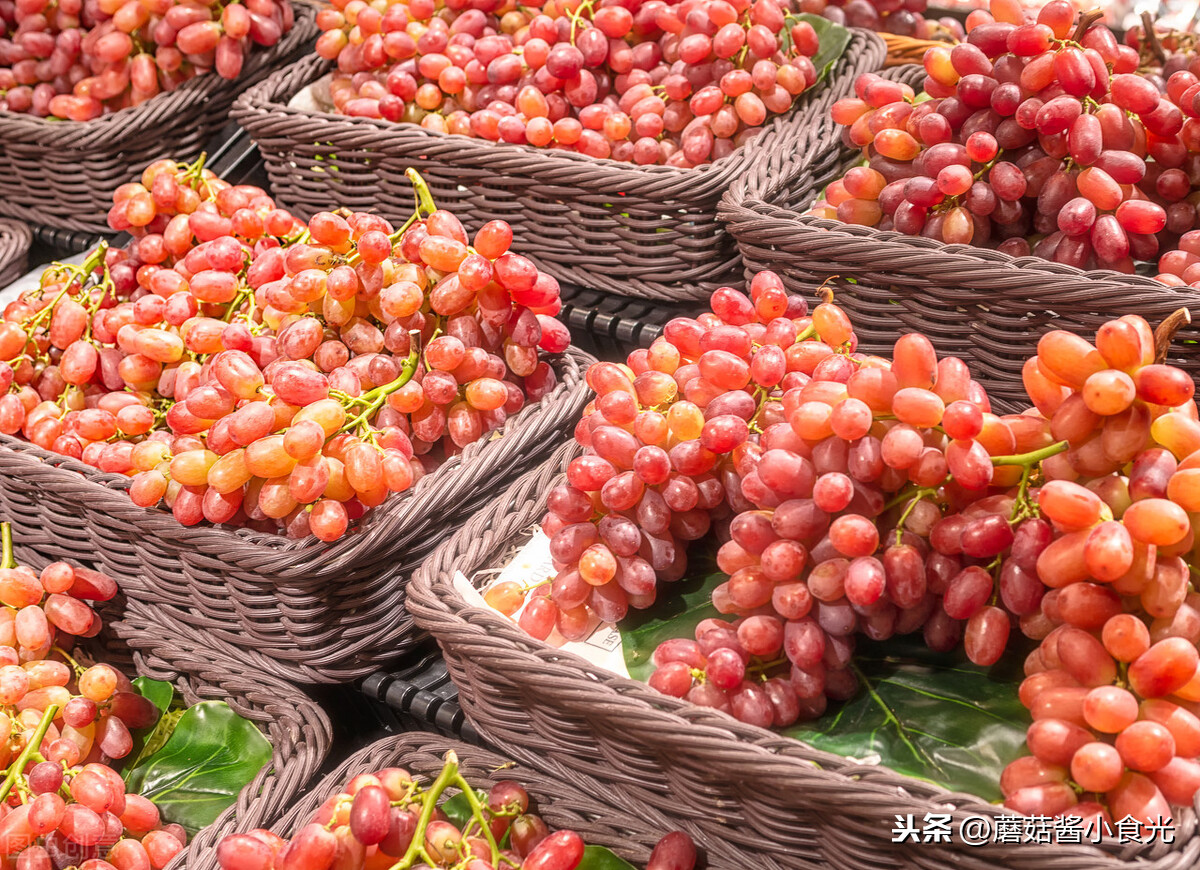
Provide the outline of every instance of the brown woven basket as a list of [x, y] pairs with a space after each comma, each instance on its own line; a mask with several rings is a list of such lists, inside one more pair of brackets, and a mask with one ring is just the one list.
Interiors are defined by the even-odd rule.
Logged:
[[305, 797], [271, 828], [286, 837], [303, 825], [324, 800], [336, 793], [354, 776], [395, 765], [431, 781], [442, 770], [445, 752], [455, 750], [463, 777], [474, 787], [485, 788], [507, 778], [521, 783], [536, 803], [536, 810], [553, 830], [575, 830], [588, 844], [605, 846], [640, 868], [644, 866], [658, 838], [673, 830], [685, 830], [706, 853], [708, 870], [749, 870], [757, 865], [752, 857], [725, 839], [718, 808], [710, 806], [710, 825], [687, 824], [676, 817], [677, 804], [706, 801], [703, 795], [679, 795], [671, 801], [646, 801], [617, 776], [615, 769], [597, 780], [548, 761], [515, 765], [498, 755], [475, 746], [424, 733], [412, 733], [385, 738], [354, 754], [312, 789]]
[[826, 113], [828, 95], [843, 96], [859, 73], [881, 67], [886, 53], [882, 40], [869, 31], [856, 30], [845, 53], [825, 83], [803, 98], [790, 115], [775, 120], [755, 142], [712, 164], [690, 170], [600, 160], [573, 153], [509, 145], [425, 130], [418, 126], [288, 108], [290, 97], [331, 70], [332, 64], [312, 55], [270, 77], [238, 98], [231, 113], [252, 134], [266, 162], [274, 194], [281, 203], [306, 215], [335, 204], [358, 209], [378, 209], [385, 217], [402, 220], [412, 212], [412, 191], [403, 171], [417, 165], [439, 205], [468, 218], [472, 231], [493, 218], [511, 223], [520, 251], [562, 280], [626, 296], [641, 296], [667, 301], [704, 298], [720, 285], [741, 282], [740, 259], [733, 242], [715, 215], [721, 195], [762, 153], [790, 157], [810, 126]]
[[131, 479], [103, 472], [9, 436], [0, 436], [0, 515], [12, 516], [16, 538], [51, 559], [96, 552], [100, 568], [118, 580], [127, 597], [167, 609], [182, 622], [237, 647], [264, 654], [264, 671], [295, 682], [342, 682], [392, 664], [418, 638], [403, 603], [405, 577], [434, 546], [518, 474], [568, 437], [590, 395], [582, 376], [592, 358], [573, 349], [552, 360], [560, 382], [549, 396], [510, 418], [498, 436], [475, 443], [410, 489], [367, 514], [357, 531], [330, 545], [311, 537], [301, 541], [244, 529], [180, 525], [168, 511], [134, 506], [125, 491]]
[[[993, 818], [1004, 810], [875, 765], [812, 749], [799, 741], [740, 722], [725, 714], [657, 693], [644, 684], [615, 675], [532, 638], [492, 610], [468, 606], [451, 582], [456, 570], [470, 577], [495, 566], [545, 512], [545, 497], [579, 447], [566, 444], [542, 466], [528, 473], [431, 556], [412, 579], [408, 601], [418, 623], [437, 638], [459, 691], [462, 708], [486, 740], [520, 760], [551, 761], [595, 777], [627, 783], [650, 803], [660, 803], [668, 793], [704, 796], [676, 807], [681, 816], [702, 825], [717, 805], [725, 822], [721, 835], [755, 855], [753, 867], [768, 870], [833, 867], [842, 870], [944, 870], [950, 868], [1028, 870], [1183, 870], [1200, 864], [1200, 833], [1194, 808], [1186, 809], [1176, 823], [1175, 844], [1089, 846], [1020, 844], [967, 845], [957, 837], [962, 820], [979, 816]], [[954, 843], [892, 844], [896, 816], [912, 814], [919, 828], [926, 813], [953, 815]]]
[[[257, 654], [234, 648], [164, 615], [161, 610], [119, 597], [101, 608], [106, 625], [100, 636], [106, 660], [123, 666], [132, 661], [126, 672], [174, 683], [177, 692], [189, 705], [205, 700], [223, 700], [240, 715], [252, 721], [273, 745], [272, 759], [240, 793], [236, 802], [213, 823], [201, 831], [166, 870], [217, 870], [214, 846], [224, 835], [265, 825], [294, 803], [325, 760], [333, 739], [330, 721], [319, 706], [296, 687], [266, 674], [267, 660]], [[48, 559], [24, 546], [18, 532], [15, 550], [19, 563], [41, 568]]]
[[32, 232], [29, 226], [20, 221], [14, 220], [0, 219], [0, 290], [22, 276], [26, 271], [29, 250], [32, 242]]
[[86, 122], [52, 121], [25, 114], [0, 112], [0, 212], [38, 224], [78, 231], [110, 233], [105, 220], [115, 188], [137, 177], [150, 162], [163, 156], [186, 161], [197, 156], [211, 137], [226, 123], [231, 103], [240, 92], [308, 49], [317, 32], [314, 7], [295, 3], [295, 25], [274, 47], [253, 51], [247, 58], [240, 78], [230, 81], [213, 74], [192, 78], [173, 92], [161, 94], [145, 103]]
[[[1130, 312], [1142, 315], [1154, 325], [1182, 306], [1200, 316], [1200, 296], [1193, 289], [1168, 287], [1150, 278], [1107, 271], [1084, 271], [1033, 257], [1015, 258], [993, 250], [943, 243], [804, 215], [826, 186], [862, 157], [859, 151], [842, 147], [835, 124], [827, 118], [812, 130], [812, 141], [784, 167], [760, 166], [734, 182], [721, 204], [720, 214], [737, 240], [748, 275], [767, 268], [777, 271], [791, 291], [810, 293], [833, 275], [856, 283], [836, 282], [836, 299], [852, 319], [862, 347], [871, 352], [889, 352], [899, 334], [913, 330], [927, 334], [940, 354], [962, 357], [999, 407], [1012, 411], [1028, 405], [1020, 376], [1024, 362], [1040, 335], [1057, 327], [1090, 337], [1104, 321]], [[1193, 325], [1179, 331], [1170, 362], [1200, 377], [1200, 355], [1188, 350], [1200, 338], [1200, 326]], [[919, 87], [925, 71], [910, 65], [890, 70], [888, 74]]]

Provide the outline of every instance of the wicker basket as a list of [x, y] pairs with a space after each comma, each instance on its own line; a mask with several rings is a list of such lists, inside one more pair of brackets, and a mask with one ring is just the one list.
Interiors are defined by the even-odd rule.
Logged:
[[[545, 496], [579, 448], [568, 443], [539, 468], [528, 473], [435, 552], [412, 579], [409, 604], [418, 622], [438, 639], [460, 693], [460, 704], [486, 741], [521, 760], [547, 759], [596, 777], [621, 780], [656, 804], [669, 792], [705, 796], [676, 808], [682, 816], [701, 824], [717, 805], [728, 822], [722, 834], [757, 856], [753, 866], [765, 870], [835, 868], [839, 870], [897, 870], [901, 868], [1047, 870], [1184, 870], [1200, 863], [1200, 841], [1195, 810], [1187, 809], [1177, 823], [1175, 844], [1101, 849], [1090, 846], [1018, 844], [966, 845], [957, 836], [963, 819], [994, 816], [1003, 810], [886, 769], [813, 749], [796, 740], [742, 723], [725, 714], [659, 694], [642, 683], [617, 676], [534, 639], [490, 609], [469, 606], [452, 585], [455, 570], [469, 577], [494, 566], [544, 513]], [[920, 826], [926, 813], [953, 815], [954, 843], [892, 844], [896, 816], [911, 814]]]
[[29, 226], [20, 221], [0, 219], [0, 288], [4, 287], [23, 275], [26, 271], [28, 255], [32, 240], [32, 232]]
[[[272, 759], [240, 793], [236, 802], [212, 824], [201, 831], [166, 870], [217, 870], [214, 845], [231, 832], [263, 826], [293, 804], [323, 764], [332, 742], [332, 725], [323, 710], [300, 690], [266, 673], [268, 661], [257, 654], [232, 647], [165, 616], [160, 609], [119, 597], [99, 608], [106, 625], [98, 640], [104, 648], [104, 658], [127, 672], [173, 683], [180, 696], [190, 705], [205, 700], [221, 700], [260, 729], [272, 745]], [[18, 562], [40, 569], [48, 561], [44, 555], [25, 546], [17, 531], [15, 552]]]
[[412, 212], [412, 191], [403, 171], [417, 165], [440, 206], [471, 217], [471, 230], [494, 218], [510, 222], [522, 253], [562, 280], [627, 296], [641, 296], [667, 301], [702, 298], [721, 285], [741, 281], [740, 260], [732, 240], [715, 216], [722, 193], [764, 152], [790, 157], [810, 125], [827, 113], [830, 95], [843, 96], [858, 73], [882, 66], [886, 51], [881, 40], [869, 31], [854, 31], [851, 42], [830, 78], [787, 117], [774, 121], [756, 142], [712, 164], [692, 170], [600, 160], [573, 153], [509, 145], [428, 131], [420, 127], [288, 108], [290, 98], [333, 67], [313, 54], [246, 92], [234, 105], [233, 115], [251, 132], [267, 163], [273, 191], [281, 203], [306, 215], [337, 204], [357, 209], [376, 208], [388, 218], [403, 219]]
[[462, 774], [472, 786], [485, 788], [504, 778], [522, 783], [536, 804], [536, 810], [552, 830], [575, 830], [589, 844], [605, 846], [638, 867], [644, 866], [656, 841], [672, 830], [685, 830], [706, 853], [706, 870], [757, 870], [756, 853], [742, 851], [726, 840], [721, 808], [709, 806], [709, 825], [685, 823], [674, 815], [678, 805], [705, 802], [705, 796], [682, 793], [669, 799], [645, 800], [613, 770], [596, 779], [546, 761], [513, 765], [506, 759], [484, 749], [434, 735], [414, 733], [385, 738], [354, 754], [316, 786], [271, 829], [286, 837], [308, 821], [320, 804], [356, 775], [396, 765], [429, 782], [442, 770], [446, 751], [455, 750]]
[[[940, 354], [963, 357], [997, 406], [1010, 411], [1028, 405], [1021, 380], [1022, 365], [1041, 334], [1057, 327], [1090, 337], [1104, 321], [1130, 312], [1143, 315], [1154, 325], [1182, 306], [1200, 316], [1200, 296], [1193, 289], [1168, 287], [1150, 278], [1107, 271], [1084, 271], [1033, 257], [1015, 258], [993, 250], [943, 243], [804, 215], [826, 185], [861, 158], [860, 151], [843, 148], [832, 120], [827, 120], [813, 131], [813, 143], [782, 168], [762, 166], [733, 183], [719, 211], [738, 243], [748, 274], [765, 269], [777, 270], [790, 290], [809, 293], [833, 275], [856, 283], [837, 285], [836, 298], [852, 319], [862, 347], [871, 352], [889, 352], [898, 334], [916, 330], [929, 336]], [[1176, 353], [1169, 361], [1200, 377], [1200, 354], [1177, 352], [1200, 339], [1200, 326], [1194, 325], [1177, 332]], [[919, 87], [923, 68], [900, 67], [888, 73]]]
[[294, 25], [274, 47], [253, 51], [247, 58], [240, 78], [230, 81], [213, 74], [193, 78], [174, 91], [157, 96], [138, 107], [129, 108], [86, 122], [52, 121], [24, 114], [0, 112], [0, 213], [58, 228], [107, 234], [106, 214], [111, 206], [112, 191], [139, 174], [148, 163], [165, 156], [187, 161], [197, 156], [213, 134], [225, 124], [232, 101], [242, 91], [306, 50], [317, 32], [314, 7], [296, 3]]
[[508, 419], [501, 436], [476, 442], [407, 492], [392, 497], [365, 517], [359, 530], [330, 545], [311, 537], [300, 541], [244, 529], [181, 526], [168, 511], [136, 507], [125, 492], [131, 479], [97, 470], [12, 437], [0, 435], [0, 515], [13, 517], [16, 538], [51, 559], [95, 552], [100, 568], [118, 580], [127, 597], [168, 609], [176, 618], [232, 645], [264, 654], [264, 671], [294, 682], [339, 682], [363, 676], [395, 662], [417, 638], [404, 604], [406, 574], [442, 539], [505, 484], [568, 436], [589, 396], [582, 377], [591, 358], [572, 349], [553, 360], [560, 382], [549, 396]]

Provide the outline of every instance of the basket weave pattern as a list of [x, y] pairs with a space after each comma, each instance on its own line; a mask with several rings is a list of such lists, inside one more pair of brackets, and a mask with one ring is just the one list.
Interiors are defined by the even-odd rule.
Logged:
[[[435, 552], [412, 579], [408, 601], [418, 623], [437, 638], [460, 693], [461, 707], [486, 740], [517, 759], [548, 759], [595, 777], [616, 779], [648, 803], [660, 803], [666, 793], [702, 796], [672, 807], [681, 817], [701, 826], [712, 824], [712, 806], [721, 807], [721, 835], [757, 856], [754, 866], [770, 870], [953, 868], [1027, 870], [1117, 870], [1136, 858], [1138, 870], [1185, 870], [1200, 861], [1200, 834], [1195, 810], [1187, 809], [1176, 822], [1175, 844], [1089, 846], [1018, 844], [965, 845], [957, 836], [962, 819], [980, 815], [993, 817], [1004, 810], [875, 765], [812, 749], [801, 742], [737, 721], [728, 715], [659, 694], [642, 683], [617, 676], [534, 639], [489, 609], [468, 606], [451, 584], [456, 570], [469, 576], [496, 565], [521, 535], [544, 515], [545, 496], [579, 448], [568, 443], [539, 468], [531, 471]], [[919, 827], [926, 813], [952, 814], [953, 843], [892, 844], [896, 814], [913, 814]]]
[[48, 560], [95, 552], [100, 569], [117, 579], [128, 598], [168, 609], [177, 619], [231, 645], [264, 654], [263, 669], [283, 679], [301, 682], [337, 682], [357, 678], [394, 662], [418, 637], [403, 603], [405, 577], [437, 543], [516, 475], [567, 438], [588, 399], [582, 375], [592, 358], [572, 349], [552, 361], [560, 381], [551, 394], [510, 418], [498, 436], [476, 442], [404, 493], [397, 494], [365, 517], [358, 531], [328, 545], [312, 537], [299, 541], [245, 529], [180, 525], [168, 511], [134, 506], [126, 492], [131, 478], [102, 472], [13, 437], [0, 435], [0, 515], [12, 517], [15, 537]]
[[15, 220], [0, 219], [0, 288], [3, 288], [23, 275], [26, 269], [29, 249], [32, 243], [32, 231], [25, 223]]
[[[1084, 271], [1033, 257], [1014, 258], [1000, 252], [811, 217], [804, 214], [828, 184], [861, 160], [861, 151], [842, 147], [837, 128], [828, 116], [811, 130], [811, 142], [782, 167], [759, 166], [733, 183], [719, 211], [737, 241], [748, 275], [764, 269], [776, 270], [791, 291], [810, 293], [832, 276], [855, 281], [836, 284], [836, 302], [848, 313], [865, 352], [889, 353], [898, 335], [914, 330], [929, 336], [939, 354], [962, 357], [1002, 411], [1018, 410], [1028, 405], [1020, 377], [1023, 363], [1041, 335], [1056, 327], [1090, 337], [1106, 319], [1137, 312], [1155, 325], [1181, 306], [1200, 314], [1200, 298], [1194, 289], [1168, 287], [1150, 278], [1107, 271]], [[921, 67], [907, 66], [889, 70], [888, 75], [918, 86], [925, 74]], [[1169, 361], [1200, 377], [1200, 354], [1172, 356]], [[1176, 350], [1200, 339], [1200, 329], [1193, 324], [1177, 333]]]
[[573, 153], [510, 145], [425, 130], [419, 126], [287, 108], [290, 97], [328, 72], [333, 65], [313, 55], [270, 77], [238, 98], [232, 113], [260, 146], [277, 200], [305, 215], [337, 205], [358, 209], [375, 208], [387, 218], [404, 220], [412, 211], [412, 191], [403, 171], [414, 165], [428, 183], [439, 205], [467, 217], [470, 230], [496, 218], [512, 225], [516, 248], [560, 279], [625, 296], [642, 296], [667, 301], [702, 299], [719, 286], [740, 281], [740, 261], [734, 243], [716, 217], [717, 204], [728, 186], [764, 154], [791, 156], [829, 94], [847, 92], [857, 74], [881, 67], [887, 50], [875, 34], [858, 30], [829, 78], [800, 101], [792, 113], [769, 124], [765, 132], [751, 144], [712, 164], [689, 170], [600, 160]]
[[688, 803], [688, 796], [650, 802], [632, 794], [625, 784], [608, 776], [596, 780], [547, 760], [506, 766], [507, 759], [478, 747], [428, 734], [414, 733], [385, 738], [351, 756], [334, 772], [320, 782], [271, 829], [285, 836], [295, 832], [328, 797], [336, 793], [354, 776], [396, 765], [429, 782], [441, 771], [446, 750], [456, 751], [463, 776], [474, 787], [487, 788], [499, 780], [512, 779], [524, 786], [536, 804], [536, 811], [553, 830], [576, 830], [588, 844], [604, 845], [635, 865], [642, 868], [659, 837], [673, 830], [684, 829], [706, 852], [708, 870], [748, 870], [750, 855], [711, 835], [713, 831], [682, 823], [672, 815], [675, 803]]
[[242, 74], [232, 82], [212, 73], [190, 79], [174, 91], [158, 95], [140, 106], [128, 108], [87, 122], [51, 121], [24, 114], [0, 112], [0, 212], [36, 223], [69, 230], [110, 233], [105, 221], [114, 189], [136, 177], [152, 160], [168, 156], [178, 160], [190, 160], [199, 154], [210, 137], [225, 124], [234, 98], [249, 86], [260, 81], [274, 69], [296, 58], [316, 36], [315, 8], [297, 2], [294, 26], [274, 46], [254, 51], [246, 58]]

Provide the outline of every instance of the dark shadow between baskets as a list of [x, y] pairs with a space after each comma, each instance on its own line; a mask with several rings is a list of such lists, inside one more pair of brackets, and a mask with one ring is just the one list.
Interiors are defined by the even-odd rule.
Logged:
[[296, 540], [245, 529], [180, 525], [168, 510], [139, 508], [128, 499], [129, 477], [105, 473], [11, 436], [0, 436], [0, 515], [12, 517], [15, 537], [47, 560], [95, 553], [99, 568], [115, 578], [129, 599], [167, 609], [180, 621], [226, 643], [261, 655], [265, 672], [296, 682], [341, 682], [354, 679], [395, 661], [418, 638], [404, 604], [406, 576], [430, 550], [506, 484], [569, 436], [590, 394], [582, 378], [591, 358], [573, 349], [550, 360], [560, 380], [550, 395], [510, 418], [496, 436], [476, 442], [404, 493], [395, 494], [364, 518], [356, 531], [329, 545], [312, 538]]
[[[747, 275], [768, 269], [778, 272], [790, 290], [810, 295], [835, 275], [835, 299], [848, 313], [865, 351], [889, 354], [897, 336], [912, 331], [927, 334], [940, 355], [962, 357], [1002, 411], [1020, 410], [1028, 405], [1021, 379], [1021, 368], [1042, 334], [1058, 327], [1090, 338], [1103, 322], [1124, 314], [1138, 313], [1155, 325], [1181, 306], [1200, 316], [1200, 295], [1191, 288], [1168, 287], [1147, 277], [1102, 270], [1087, 272], [1034, 257], [1015, 258], [993, 250], [941, 242], [804, 215], [826, 186], [862, 159], [860, 151], [842, 146], [837, 127], [827, 115], [811, 129], [810, 143], [781, 168], [762, 166], [733, 182], [719, 210], [742, 253]], [[1200, 377], [1200, 326], [1189, 326], [1178, 332], [1170, 362]], [[921, 67], [906, 66], [887, 71], [889, 76], [919, 87], [925, 73]]]
[[[546, 759], [590, 776], [617, 781], [641, 801], [660, 806], [667, 792], [697, 797], [672, 807], [672, 814], [706, 830], [715, 830], [710, 806], [721, 807], [721, 835], [756, 857], [753, 866], [765, 870], [892, 870], [896, 868], [1004, 870], [1185, 870], [1200, 862], [1200, 832], [1194, 807], [1177, 820], [1174, 844], [1092, 846], [991, 843], [972, 847], [956, 837], [963, 819], [980, 816], [993, 818], [1005, 810], [885, 768], [813, 749], [796, 740], [740, 722], [730, 716], [657, 693], [644, 684], [614, 675], [532, 638], [490, 609], [469, 606], [452, 584], [456, 570], [469, 577], [496, 565], [544, 514], [546, 494], [581, 447], [565, 444], [543, 465], [525, 475], [434, 553], [413, 578], [408, 603], [419, 625], [430, 631], [441, 645], [464, 711], [487, 742], [518, 759], [544, 763]], [[922, 820], [926, 813], [951, 815], [955, 842], [899, 845], [892, 842], [897, 814]]]
[[273, 47], [257, 47], [246, 59], [241, 76], [232, 82], [212, 73], [190, 79], [173, 92], [160, 94], [139, 106], [124, 109], [87, 122], [53, 121], [18, 113], [0, 112], [0, 213], [56, 228], [109, 234], [106, 218], [113, 191], [122, 184], [136, 179], [151, 161], [163, 157], [189, 161], [199, 154], [208, 140], [226, 123], [234, 97], [284, 63], [290, 62], [306, 50], [317, 33], [314, 7], [304, 3], [293, 4], [295, 24]]
[[414, 165], [429, 185], [439, 206], [456, 212], [472, 230], [495, 218], [511, 223], [519, 250], [559, 279], [618, 294], [673, 302], [705, 298], [717, 287], [741, 281], [740, 256], [715, 211], [723, 193], [763, 155], [778, 162], [793, 155], [805, 137], [807, 128], [827, 112], [826, 102], [847, 92], [858, 73], [881, 67], [887, 49], [875, 34], [857, 29], [833, 73], [787, 115], [772, 121], [757, 140], [717, 162], [692, 170], [600, 160], [573, 153], [503, 144], [425, 130], [419, 126], [288, 108], [290, 98], [333, 68], [315, 54], [270, 77], [237, 99], [231, 114], [249, 131], [262, 152], [277, 201], [305, 215], [336, 205], [377, 210], [387, 218], [404, 220], [412, 211], [412, 190], [403, 172]]

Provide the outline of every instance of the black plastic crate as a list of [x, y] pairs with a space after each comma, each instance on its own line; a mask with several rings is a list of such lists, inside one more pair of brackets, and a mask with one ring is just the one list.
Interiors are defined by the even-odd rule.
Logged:
[[571, 331], [573, 344], [602, 360], [624, 362], [629, 352], [639, 347], [647, 347], [659, 336], [668, 320], [681, 316], [695, 316], [702, 308], [697, 304], [671, 304], [617, 296], [566, 284], [561, 287], [563, 306], [559, 316]]
[[393, 672], [378, 672], [365, 678], [361, 686], [362, 693], [368, 698], [381, 725], [388, 731], [405, 731], [418, 730], [431, 731], [479, 745], [484, 745], [473, 725], [467, 721], [458, 703], [458, 689], [451, 680], [445, 662], [435, 646], [417, 654], [413, 664]]

